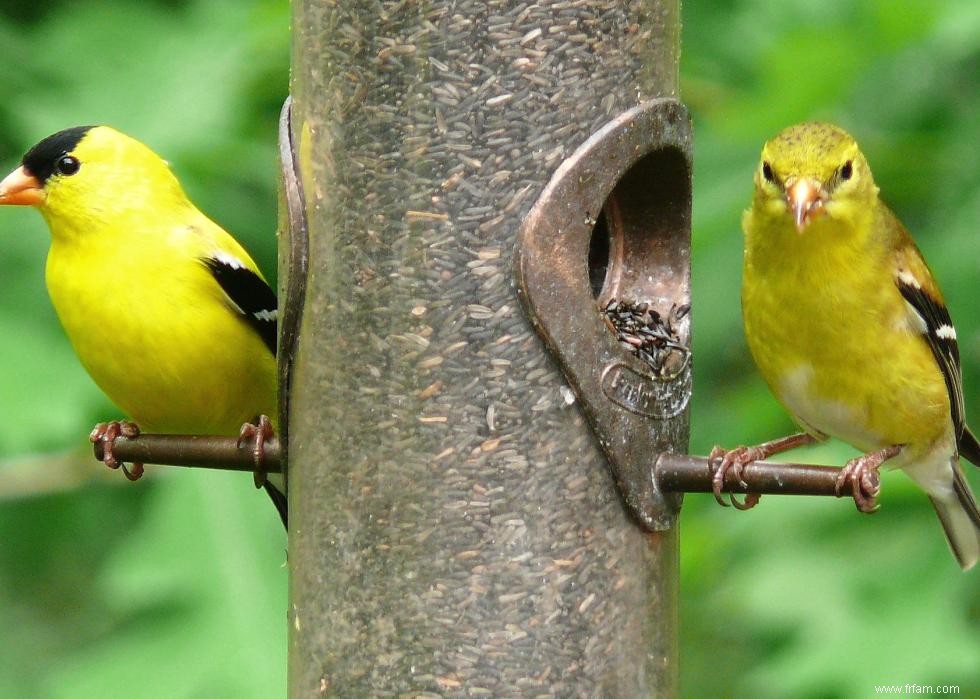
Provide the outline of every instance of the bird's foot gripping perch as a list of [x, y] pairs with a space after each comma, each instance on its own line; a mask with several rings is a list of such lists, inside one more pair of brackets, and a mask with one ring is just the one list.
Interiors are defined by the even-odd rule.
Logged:
[[880, 491], [879, 468], [881, 464], [897, 455], [901, 450], [901, 446], [890, 446], [875, 452], [869, 453], [851, 460], [842, 468], [837, 478], [835, 492], [838, 497], [842, 497], [842, 492], [849, 482], [852, 495], [858, 510], [868, 514], [874, 513], [879, 508], [876, 498]]
[[[711, 463], [720, 459], [718, 466], [714, 473], [712, 480], [712, 491], [717, 502], [721, 505], [726, 507], [730, 504], [723, 499], [722, 494], [725, 476], [730, 472], [734, 475], [743, 488], [748, 488], [748, 484], [744, 481], [743, 474], [744, 468], [747, 464], [765, 458], [764, 453], [757, 447], [747, 447], [743, 445], [730, 450], [726, 450], [719, 446], [715, 446], [710, 453], [708, 458]], [[748, 510], [757, 505], [761, 497], [758, 493], [747, 492], [744, 501], [739, 501], [733, 491], [728, 494], [732, 506], [740, 510]]]
[[[755, 461], [760, 461], [779, 453], [801, 446], [813, 443], [816, 439], [807, 433], [799, 433], [751, 447], [740, 446], [730, 450], [726, 450], [716, 445], [709, 454], [709, 463], [721, 459], [712, 477], [712, 491], [717, 502], [723, 506], [728, 506], [722, 496], [726, 476], [730, 472], [735, 476], [740, 486], [745, 490], [749, 487], [743, 477], [744, 467]], [[744, 501], [738, 501], [734, 492], [729, 492], [731, 505], [740, 510], [748, 510], [755, 506], [761, 498], [761, 494], [747, 492]]]
[[135, 423], [123, 421], [113, 421], [97, 424], [90, 434], [89, 439], [94, 445], [96, 458], [102, 461], [110, 469], [121, 469], [128, 480], [137, 481], [144, 473], [143, 463], [133, 463], [131, 470], [127, 468], [125, 463], [118, 461], [113, 454], [114, 443], [119, 437], [132, 438], [139, 436], [141, 430]]
[[247, 422], [242, 425], [238, 438], [238, 446], [249, 440], [253, 440], [254, 481], [256, 488], [261, 488], [266, 484], [268, 472], [265, 457], [265, 442], [276, 435], [270, 419], [265, 415], [259, 415], [254, 422]]

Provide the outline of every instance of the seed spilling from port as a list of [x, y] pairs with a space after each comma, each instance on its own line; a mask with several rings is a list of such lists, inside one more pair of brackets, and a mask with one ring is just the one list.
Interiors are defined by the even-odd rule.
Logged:
[[687, 360], [688, 351], [681, 341], [678, 330], [679, 323], [690, 312], [690, 304], [674, 305], [667, 314], [661, 314], [648, 303], [612, 299], [601, 309], [606, 325], [616, 336], [621, 345], [647, 364], [653, 371], [656, 377], [667, 380], [677, 375]]

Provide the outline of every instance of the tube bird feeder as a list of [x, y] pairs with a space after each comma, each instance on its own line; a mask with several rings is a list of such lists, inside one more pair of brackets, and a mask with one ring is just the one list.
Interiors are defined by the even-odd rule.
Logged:
[[[678, 518], [682, 492], [710, 492], [719, 462], [686, 454], [692, 376], [690, 306], [691, 129], [677, 94], [679, 0], [482, 3], [474, 0], [382, 3], [296, 0], [292, 97], [284, 107], [279, 133], [283, 175], [280, 228], [279, 435], [264, 445], [215, 435], [142, 435], [113, 441], [115, 460], [239, 470], [288, 475], [290, 511], [289, 696], [677, 696]], [[724, 476], [729, 493], [838, 496], [879, 493], [877, 473], [843, 480], [835, 467], [763, 462]], [[95, 441], [96, 458], [106, 457], [105, 443]]]
[[[142, 435], [113, 442], [116, 460], [251, 471], [288, 475], [290, 518], [289, 696], [677, 696], [678, 513], [683, 491], [709, 492], [719, 463], [686, 454], [692, 375], [690, 309], [691, 126], [677, 93], [679, 0], [553, 2], [434, 0], [426, 3], [295, 1], [292, 94], [279, 125], [283, 174], [280, 229], [279, 435], [264, 446], [213, 435]], [[725, 476], [724, 488], [731, 493], [805, 495], [878, 494], [877, 476], [841, 482], [836, 468], [764, 462]], [[96, 440], [95, 457], [105, 459], [105, 443]]]
[[[687, 303], [691, 131], [677, 96], [679, 13], [677, 0], [560, 3], [447, 1], [394, 3], [295, 1], [291, 132], [310, 236], [305, 298], [291, 375], [288, 425], [291, 572], [289, 696], [533, 696], [672, 696], [676, 691], [677, 502], [637, 467], [644, 448], [686, 451], [690, 363], [680, 364], [666, 381], [649, 381], [642, 361], [620, 350], [602, 323], [599, 302], [618, 295], [651, 304], [665, 314]], [[621, 441], [639, 427], [639, 443], [625, 450]], [[686, 318], [678, 323], [680, 342], [689, 342]]]

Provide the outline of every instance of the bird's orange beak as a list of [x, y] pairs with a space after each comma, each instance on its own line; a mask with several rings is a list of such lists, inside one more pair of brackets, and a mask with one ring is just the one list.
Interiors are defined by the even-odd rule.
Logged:
[[805, 178], [801, 178], [790, 184], [786, 191], [787, 204], [793, 215], [794, 222], [798, 232], [801, 233], [811, 221], [825, 212], [823, 206], [825, 199], [819, 184], [812, 180]]
[[45, 200], [45, 193], [42, 185], [38, 179], [27, 171], [21, 166], [5, 177], [0, 183], [0, 205], [39, 205]]

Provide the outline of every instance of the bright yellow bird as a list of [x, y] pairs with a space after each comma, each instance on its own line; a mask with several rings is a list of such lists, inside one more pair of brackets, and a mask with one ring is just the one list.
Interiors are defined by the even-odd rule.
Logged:
[[[46, 266], [47, 288], [59, 318], [82, 364], [105, 393], [141, 428], [150, 432], [235, 435], [243, 423], [262, 415], [276, 415], [276, 297], [249, 255], [228, 233], [198, 210], [189, 200], [165, 161], [141, 143], [107, 126], [82, 126], [61, 131], [40, 141], [24, 155], [22, 165], [0, 182], [0, 204], [34, 205], [49, 225], [52, 240]], [[285, 524], [287, 503], [281, 485], [264, 483]], [[110, 423], [93, 437], [109, 437], [133, 431], [126, 423]]]
[[905, 227], [880, 199], [869, 165], [854, 139], [839, 127], [824, 123], [807, 123], [789, 127], [765, 144], [756, 173], [753, 203], [744, 215], [745, 247], [742, 298], [745, 333], [752, 355], [768, 385], [805, 432], [753, 448], [728, 451], [715, 477], [715, 494], [719, 499], [726, 469], [739, 474], [746, 463], [810, 441], [834, 436], [867, 453], [847, 464], [838, 481], [838, 491], [849, 483], [860, 510], [873, 511], [877, 488], [876, 469], [885, 461], [903, 470], [930, 496], [958, 563], [967, 570], [980, 558], [980, 511], [961, 470], [959, 455], [980, 466], [980, 445], [965, 423], [957, 336], [937, 284]]

